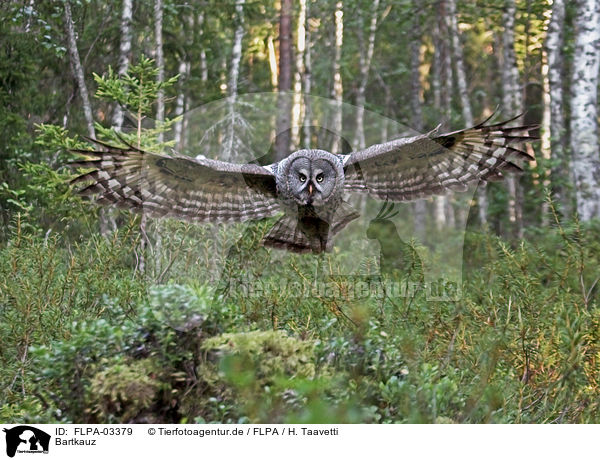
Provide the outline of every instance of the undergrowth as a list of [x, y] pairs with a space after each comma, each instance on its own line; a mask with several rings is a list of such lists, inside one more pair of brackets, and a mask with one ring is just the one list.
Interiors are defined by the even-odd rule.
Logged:
[[[255, 279], [311, 279], [300, 255], [286, 267], [267, 268], [255, 246], [268, 225], [256, 224], [234, 245], [220, 283], [199, 282], [204, 257], [211, 258], [210, 247], [202, 247], [202, 229], [166, 222], [159, 224], [172, 229], [161, 241], [161, 256], [167, 261], [148, 275], [137, 272], [135, 254], [139, 241], [130, 225], [106, 238], [96, 236], [78, 240], [28, 229], [17, 220], [0, 251], [0, 319], [2, 407], [1, 423], [40, 422], [244, 422], [513, 423], [599, 423], [600, 319], [597, 282], [600, 253], [599, 225], [559, 224], [557, 219], [551, 231], [530, 229], [526, 239], [514, 245], [487, 233], [467, 233], [464, 254], [463, 297], [458, 301], [431, 302], [419, 291], [410, 299], [387, 296], [359, 299], [344, 295], [354, 280], [337, 278], [337, 295], [294, 296], [276, 284], [264, 283], [261, 293], [251, 296], [235, 290], [235, 271], [251, 272]], [[236, 268], [250, 253], [259, 262], [251, 267]]]

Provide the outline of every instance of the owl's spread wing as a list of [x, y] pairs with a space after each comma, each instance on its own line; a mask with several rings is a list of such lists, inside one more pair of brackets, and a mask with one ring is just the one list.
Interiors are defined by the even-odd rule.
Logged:
[[465, 191], [469, 182], [502, 180], [504, 172], [519, 172], [523, 170], [515, 160], [533, 161], [535, 157], [517, 147], [525, 142], [538, 139], [532, 134], [538, 126], [509, 127], [506, 125], [517, 118], [494, 124], [486, 124], [489, 119], [473, 127], [441, 135], [436, 135], [436, 130], [424, 135], [399, 139], [367, 148], [350, 154], [345, 163], [345, 190], [372, 194], [376, 198], [392, 201], [408, 201], [439, 194], [443, 194], [450, 190]]
[[75, 167], [93, 169], [73, 179], [72, 183], [91, 183], [78, 192], [83, 195], [95, 195], [98, 203], [127, 209], [154, 217], [171, 217], [197, 222], [241, 221], [271, 216], [279, 212], [276, 190], [275, 178], [271, 171], [258, 165], [250, 164], [241, 165], [206, 159], [196, 159], [179, 155], [169, 156], [151, 153], [130, 146], [123, 148], [94, 141], [104, 147], [104, 151], [73, 150], [78, 153], [93, 158], [70, 163]]

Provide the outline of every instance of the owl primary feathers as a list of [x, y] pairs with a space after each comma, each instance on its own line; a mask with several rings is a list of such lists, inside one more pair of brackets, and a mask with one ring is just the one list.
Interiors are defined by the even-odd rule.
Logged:
[[279, 162], [266, 166], [254, 164], [234, 164], [215, 160], [151, 153], [132, 146], [118, 147], [95, 141], [103, 150], [75, 150], [89, 158], [74, 162], [73, 166], [92, 170], [74, 178], [73, 183], [90, 183], [79, 192], [83, 195], [95, 195], [98, 203], [127, 209], [153, 217], [172, 217], [194, 222], [237, 222], [268, 217], [283, 213], [263, 240], [263, 245], [301, 253], [306, 252], [320, 253], [331, 249], [335, 235], [359, 215], [343, 198], [346, 192], [366, 193], [377, 199], [394, 202], [408, 201], [445, 193], [450, 190], [464, 191], [471, 182], [502, 180], [503, 172], [522, 172], [517, 160], [531, 161], [535, 159], [518, 145], [537, 138], [531, 134], [537, 126], [508, 127], [511, 120], [488, 125], [489, 118], [474, 127], [440, 135], [435, 130], [423, 135], [402, 138], [343, 155], [315, 149], [298, 150]]

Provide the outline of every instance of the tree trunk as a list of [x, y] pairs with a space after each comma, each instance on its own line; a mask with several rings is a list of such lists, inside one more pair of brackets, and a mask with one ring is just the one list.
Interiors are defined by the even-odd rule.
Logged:
[[[183, 116], [185, 107], [185, 97], [184, 86], [189, 74], [190, 68], [190, 64], [186, 59], [182, 59], [179, 64], [178, 68], [178, 72], [180, 76], [178, 83], [178, 94], [175, 103], [174, 113], [175, 117]], [[184, 148], [184, 136], [183, 134], [184, 122], [183, 118], [174, 125], [174, 135], [175, 147], [178, 151], [182, 151]]]
[[578, 0], [575, 18], [575, 48], [571, 86], [571, 135], [572, 167], [576, 188], [577, 213], [582, 221], [588, 221], [594, 218], [600, 218], [600, 159], [598, 148], [597, 92], [600, 55], [600, 23], [599, 6], [597, 0]]
[[571, 180], [566, 149], [566, 128], [565, 124], [563, 86], [564, 62], [563, 54], [564, 40], [565, 0], [553, 0], [551, 20], [549, 24], [545, 46], [547, 55], [547, 74], [550, 118], [549, 122], [550, 144], [551, 156], [553, 160], [553, 166], [551, 172], [552, 189], [555, 197], [560, 205], [562, 214], [566, 216], [572, 213], [572, 202], [568, 192]]
[[[433, 58], [431, 78], [431, 86], [433, 94], [433, 100], [434, 106], [438, 111], [442, 112], [441, 89], [441, 69], [442, 65], [441, 42], [439, 23], [437, 19], [433, 27], [433, 44], [434, 48], [433, 53]], [[442, 229], [446, 221], [444, 200], [444, 196], [436, 196], [434, 199], [434, 221], [438, 230]]]
[[310, 95], [312, 82], [312, 56], [311, 54], [312, 38], [309, 20], [310, 18], [310, 0], [306, 1], [305, 24], [305, 40], [304, 61], [303, 65], [304, 71], [302, 75], [303, 79], [304, 109], [304, 123], [302, 147], [307, 148], [311, 148], [311, 131], [312, 119]]
[[245, 20], [244, 15], [244, 10], [245, 0], [237, 0], [235, 4], [235, 28], [231, 60], [229, 70], [229, 76], [227, 82], [227, 93], [229, 109], [229, 120], [227, 124], [227, 135], [225, 140], [224, 159], [235, 162], [239, 161], [235, 147], [235, 128], [237, 123], [236, 108], [238, 93], [238, 87], [240, 68], [242, 53], [243, 38], [245, 34], [244, 24]]
[[[447, 6], [445, 0], [441, 0], [438, 4], [438, 13], [434, 27], [433, 39], [434, 43], [434, 68], [432, 78], [432, 88], [434, 92], [434, 104], [442, 115], [442, 130], [448, 130], [451, 116], [452, 76], [452, 69], [449, 45], [449, 33], [447, 21]], [[440, 230], [446, 225], [453, 225], [454, 221], [454, 217], [453, 208], [451, 204], [452, 199], [451, 195], [435, 196], [435, 220], [437, 229]]]
[[460, 98], [463, 118], [466, 125], [473, 126], [473, 118], [467, 86], [462, 46], [460, 41], [455, 0], [446, 0], [448, 11], [447, 11], [449, 22], [449, 31], [451, 36], [452, 50], [452, 55], [454, 63], [454, 68], [459, 96]]
[[341, 74], [341, 63], [343, 40], [343, 1], [336, 1], [334, 17], [335, 27], [335, 47], [333, 65], [333, 76], [334, 78], [332, 90], [332, 97], [335, 102], [335, 107], [332, 126], [334, 133], [331, 149], [332, 153], [339, 153], [341, 146], [340, 142], [342, 131], [342, 112], [343, 86]]
[[[503, 96], [502, 103], [503, 109], [506, 116], [514, 116], [522, 112], [522, 98], [521, 89], [519, 83], [519, 76], [514, 45], [515, 45], [515, 25], [516, 7], [515, 0], [507, 0], [505, 4], [505, 11], [503, 15], [504, 30], [502, 35], [503, 51], [503, 59], [501, 71]], [[509, 217], [515, 236], [522, 237], [522, 210], [520, 201], [518, 199], [518, 179], [513, 175], [509, 175], [506, 179], [509, 196], [508, 211]]]
[[238, 85], [241, 59], [242, 57], [242, 42], [245, 34], [244, 25], [244, 13], [243, 8], [246, 0], [237, 0], [235, 4], [235, 26], [234, 37], [228, 82], [227, 87], [227, 96], [235, 102], [238, 94]]
[[300, 9], [298, 18], [296, 54], [296, 66], [294, 76], [294, 100], [292, 114], [292, 151], [301, 146], [300, 135], [300, 131], [304, 114], [304, 110], [302, 86], [302, 77], [305, 72], [304, 66], [306, 50], [306, 16], [307, 0], [300, 0]]
[[189, 96], [185, 90], [190, 75], [191, 69], [189, 51], [196, 47], [200, 46], [200, 67], [201, 78], [204, 72], [205, 60], [206, 56], [202, 57], [203, 48], [203, 44], [198, 44], [202, 37], [203, 19], [203, 13], [197, 15], [193, 14], [188, 15], [184, 23], [189, 29], [183, 28], [183, 36], [182, 40], [186, 42], [178, 67], [178, 73], [180, 76], [178, 82], [178, 91], [175, 103], [174, 114], [175, 117], [181, 117], [180, 121], [176, 122], [173, 127], [175, 145], [175, 149], [179, 151], [183, 151], [186, 145], [186, 135], [185, 131], [187, 127], [185, 112], [189, 104]]
[[72, 18], [70, 1], [66, 1], [64, 5], [65, 11], [65, 23], [67, 34], [67, 45], [71, 66], [80, 94], [89, 137], [94, 138], [96, 137], [95, 133], [93, 117], [89, 96], [86, 85], [84, 73], [79, 54], [76, 41], [74, 25]]
[[[374, 49], [378, 18], [379, 0], [373, 0], [371, 14], [368, 39], [366, 49], [363, 44], [359, 58], [359, 83], [357, 88], [356, 103], [356, 127], [354, 143], [354, 148], [364, 149], [366, 147], [364, 127], [364, 115], [365, 95]], [[359, 26], [362, 27], [362, 22]]]
[[[288, 93], [292, 88], [292, 50], [291, 37], [292, 33], [291, 26], [292, 4], [292, 0], [282, 0], [281, 5], [279, 29], [279, 56], [278, 89], [278, 93]], [[291, 136], [291, 109], [290, 98], [288, 94], [284, 94], [278, 98], [277, 123], [277, 127], [275, 147], [275, 152], [276, 160], [280, 160], [288, 156], [290, 152]]]
[[[85, 81], [84, 71], [81, 62], [76, 41], [74, 24], [72, 19], [71, 6], [69, 1], [65, 1], [65, 23], [67, 34], [67, 44], [71, 67], [81, 96], [88, 134], [89, 138], [96, 139], [92, 110], [89, 95]], [[104, 236], [108, 235], [111, 231], [116, 229], [116, 224], [114, 220], [106, 209], [101, 209], [99, 213], [99, 221], [100, 233]]]
[[[204, 31], [204, 12], [200, 12], [197, 16], [196, 24], [193, 26], [193, 30], [198, 36], [192, 38], [192, 44], [200, 43], [199, 61], [200, 75], [200, 80], [202, 83], [202, 88], [205, 88], [208, 81], [208, 66], [206, 52], [203, 39]], [[192, 94], [188, 93], [185, 96], [184, 116], [182, 130], [182, 142], [184, 146], [188, 146], [190, 131], [188, 128], [190, 123], [190, 112], [193, 102]], [[207, 156], [209, 153], [210, 143], [204, 143], [202, 152], [198, 152], [198, 154]], [[199, 108], [200, 113], [204, 113], [206, 108], [202, 104]], [[188, 77], [191, 70], [191, 65], [188, 61]]]
[[[411, 56], [411, 113], [412, 111], [411, 121], [413, 129], [421, 133], [423, 130], [424, 124], [422, 106], [422, 88], [420, 68], [421, 64], [421, 50], [422, 42], [421, 15], [417, 13], [413, 19], [413, 35], [411, 39], [410, 58]], [[414, 232], [418, 235], [424, 235], [427, 210], [426, 199], [420, 199], [413, 202], [414, 228]], [[421, 6], [419, 2], [415, 2], [415, 7], [418, 12]]]
[[[201, 82], [208, 82], [208, 67], [206, 51], [203, 43], [200, 52], [200, 64]], [[198, 16], [198, 23], [197, 27], [199, 28], [199, 36], [201, 41], [204, 34], [204, 14], [202, 11]]]
[[[449, 23], [449, 29], [451, 36], [453, 61], [459, 97], [461, 102], [462, 114], [465, 126], [473, 126], [473, 119], [472, 110], [467, 85], [462, 44], [461, 44], [457, 18], [456, 4], [456, 0], [447, 0]], [[481, 226], [487, 226], [487, 214], [488, 206], [486, 188], [486, 183], [483, 181], [478, 184], [477, 192], [478, 210], [478, 216]]]
[[[120, 29], [120, 43], [118, 67], [118, 75], [123, 76], [128, 70], [129, 65], [132, 39], [132, 32], [131, 28], [133, 11], [132, 2], [134, 0], [123, 0], [123, 4], [122, 11]], [[112, 119], [112, 124], [116, 131], [120, 131], [124, 120], [124, 112], [120, 104], [116, 103]]]
[[[163, 5], [162, 0], [155, 0], [154, 9], [155, 42], [156, 64], [158, 69], [157, 80], [158, 84], [164, 82], [164, 65], [163, 42], [162, 34], [163, 22]], [[156, 120], [159, 124], [164, 122], [165, 113], [164, 94], [163, 90], [159, 89], [157, 96]], [[158, 138], [158, 142], [162, 143], [164, 139], [164, 134], [159, 131]]]

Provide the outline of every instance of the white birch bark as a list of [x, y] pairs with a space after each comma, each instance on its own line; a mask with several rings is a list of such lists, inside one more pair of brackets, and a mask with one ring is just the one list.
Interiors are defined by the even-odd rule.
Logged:
[[[201, 82], [208, 82], [208, 64], [207, 60], [206, 51], [202, 43], [202, 46], [200, 52], [200, 66]], [[198, 15], [197, 26], [199, 29], [199, 37], [202, 42], [204, 34], [204, 22], [205, 20], [203, 11]]]
[[[433, 61], [433, 67], [431, 84], [432, 88], [434, 102], [434, 106], [443, 113], [442, 92], [442, 69], [443, 65], [442, 46], [442, 39], [439, 21], [436, 19], [433, 29], [433, 40], [434, 44]], [[437, 229], [441, 230], [446, 223], [445, 204], [445, 196], [436, 196], [434, 199], [434, 219]], [[442, 121], [447, 124], [447, 118]]]
[[300, 130], [304, 114], [304, 108], [302, 86], [302, 76], [306, 70], [304, 66], [306, 49], [306, 18], [307, 0], [299, 0], [300, 6], [298, 20], [296, 42], [296, 66], [294, 76], [294, 95], [292, 113], [292, 136], [291, 151], [296, 150], [300, 145]]
[[[422, 42], [421, 17], [418, 13], [414, 18], [412, 27], [414, 32], [411, 42], [410, 52], [411, 60], [411, 113], [412, 111], [411, 121], [413, 129], [421, 133], [423, 130], [424, 124], [422, 106], [422, 88], [420, 68], [421, 64], [421, 50]], [[425, 198], [413, 202], [414, 230], [417, 236], [425, 235], [425, 223], [427, 211], [427, 206]], [[415, 7], [420, 10], [420, 2], [415, 2]]]
[[473, 122], [473, 117], [468, 93], [465, 68], [464, 63], [463, 50], [460, 39], [459, 33], [455, 0], [446, 0], [448, 11], [449, 30], [451, 38], [452, 48], [452, 53], [454, 64], [454, 69], [459, 97], [461, 102], [462, 113], [464, 121], [467, 126], [472, 126]]
[[577, 5], [577, 13], [575, 17], [575, 50], [573, 62], [571, 89], [571, 137], [572, 167], [576, 188], [577, 211], [581, 220], [586, 221], [600, 217], [600, 158], [598, 148], [598, 129], [597, 94], [600, 57], [600, 25], [599, 4], [598, 0], [578, 0]]
[[65, 23], [67, 34], [67, 46], [71, 65], [81, 98], [89, 137], [94, 138], [96, 137], [95, 133], [93, 117], [89, 95], [85, 81], [84, 71], [81, 62], [77, 46], [74, 24], [73, 22], [70, 2], [66, 1], [64, 5], [65, 13]]
[[[81, 62], [76, 41], [74, 24], [72, 19], [71, 6], [69, 1], [65, 1], [65, 23], [67, 31], [67, 46], [70, 59], [70, 64], [80, 92], [88, 134], [90, 138], [95, 139], [96, 137], [92, 110], [89, 95], [85, 81], [84, 71]], [[99, 213], [99, 221], [100, 233], [103, 237], [107, 235], [116, 229], [116, 222], [107, 209], [101, 209]]]
[[[440, 111], [442, 115], [442, 129], [448, 130], [451, 116], [452, 84], [452, 67], [449, 44], [450, 36], [448, 26], [447, 9], [446, 0], [441, 0], [438, 4], [438, 14], [434, 29], [433, 37], [434, 43], [434, 67], [432, 85], [434, 93], [434, 103]], [[433, 199], [435, 200], [434, 214], [436, 226], [440, 231], [445, 225], [454, 226], [455, 221], [453, 207], [451, 204], [453, 197], [449, 194], [444, 196], [437, 196]]]
[[[179, 62], [178, 71], [179, 76], [178, 94], [175, 102], [174, 115], [176, 117], [183, 116], [185, 107], [185, 95], [184, 86], [190, 71], [190, 64], [187, 60], [183, 59]], [[183, 142], [184, 138], [183, 134], [184, 122], [183, 118], [173, 126], [175, 146], [176, 150], [181, 151], [185, 148]]]
[[305, 37], [304, 64], [303, 62], [304, 71], [302, 75], [303, 79], [304, 109], [304, 119], [303, 140], [302, 144], [304, 148], [310, 148], [311, 144], [311, 132], [312, 118], [310, 96], [312, 81], [312, 57], [311, 53], [312, 39], [310, 21], [310, 0], [307, 0], [306, 4], [305, 21]]
[[240, 66], [242, 55], [242, 43], [245, 32], [244, 27], [244, 14], [243, 7], [245, 3], [245, 0], [237, 0], [235, 4], [235, 27], [230, 66], [230, 71], [228, 81], [227, 95], [235, 102], [238, 94], [238, 86]]
[[341, 61], [344, 29], [343, 24], [343, 1], [337, 1], [334, 14], [335, 30], [335, 48], [333, 66], [333, 72], [334, 78], [332, 92], [332, 98], [335, 102], [335, 108], [333, 116], [333, 121], [332, 125], [334, 133], [331, 149], [332, 153], [339, 153], [340, 146], [340, 137], [342, 133], [342, 110], [343, 86], [341, 72]]
[[[204, 23], [205, 21], [204, 12], [200, 12], [197, 16], [197, 21], [196, 28], [198, 32], [198, 41], [201, 47], [199, 55], [200, 59], [200, 79], [203, 84], [203, 88], [206, 88], [206, 84], [208, 81], [208, 66], [206, 52], [203, 39], [204, 33]], [[190, 112], [193, 102], [193, 96], [188, 93], [185, 97], [185, 102], [183, 123], [182, 130], [182, 140], [183, 146], [188, 146], [190, 132], [189, 128], [190, 120]], [[198, 153], [208, 156], [210, 148], [210, 143], [203, 143], [203, 151]], [[202, 104], [199, 108], [200, 113], [204, 113], [206, 108]], [[191, 72], [191, 65], [188, 61], [188, 73]]]
[[232, 52], [227, 83], [227, 93], [229, 109], [229, 120], [227, 126], [228, 131], [225, 140], [224, 159], [231, 161], [236, 161], [235, 154], [235, 127], [237, 122], [236, 111], [236, 106], [238, 94], [238, 87], [240, 68], [242, 53], [243, 38], [245, 34], [244, 23], [245, 21], [243, 8], [246, 0], [236, 0], [235, 7], [235, 23], [234, 38], [232, 48]]
[[561, 205], [561, 212], [566, 216], [572, 212], [571, 200], [569, 196], [567, 184], [571, 182], [571, 177], [569, 173], [569, 164], [566, 149], [566, 122], [564, 114], [564, 90], [563, 86], [564, 60], [563, 56], [564, 40], [565, 6], [565, 0], [553, 0], [551, 18], [548, 26], [548, 30], [545, 44], [547, 56], [547, 72], [549, 108], [549, 127], [551, 156], [554, 163], [551, 173], [552, 186], [556, 199]]
[[[543, 112], [541, 126], [541, 153], [547, 165], [551, 157], [551, 94], [548, 73], [548, 56], [547, 52], [544, 48], [542, 51], [542, 64], [541, 68], [542, 84], [542, 90]], [[549, 206], [548, 201], [544, 200], [541, 207], [541, 223], [544, 228], [549, 224]], [[549, 171], [544, 171], [543, 182], [544, 190], [552, 186], [548, 176]], [[562, 205], [560, 211], [563, 212]]]
[[[505, 4], [505, 10], [503, 14], [504, 31], [502, 37], [503, 56], [501, 70], [503, 95], [502, 104], [506, 116], [513, 116], [522, 112], [522, 97], [515, 51], [515, 35], [514, 30], [515, 26], [516, 6], [515, 0], [507, 0]], [[514, 228], [515, 232], [518, 237], [522, 237], [522, 213], [520, 204], [518, 200], [518, 183], [517, 178], [513, 175], [509, 175], [506, 180], [509, 197], [508, 209], [509, 219]]]
[[379, 0], [373, 0], [372, 5], [369, 31], [366, 49], [361, 50], [359, 58], [359, 84], [357, 88], [356, 103], [356, 127], [354, 143], [353, 147], [362, 149], [366, 148], [364, 126], [364, 111], [366, 87], [368, 83], [368, 79], [371, 66], [372, 57], [374, 52], [378, 18]]
[[[158, 84], [164, 82], [164, 65], [163, 42], [162, 34], [163, 22], [163, 5], [162, 0], [155, 0], [154, 7], [155, 44], [156, 64], [158, 69], [157, 80]], [[157, 96], [157, 100], [156, 119], [158, 123], [164, 122], [165, 113], [164, 94], [163, 90], [159, 89]], [[158, 134], [158, 142], [162, 143], [164, 139], [164, 135], [162, 132]]]
[[[449, 24], [449, 29], [451, 37], [455, 76], [461, 105], [463, 119], [466, 126], [473, 126], [473, 119], [472, 110], [468, 92], [463, 52], [458, 25], [456, 6], [456, 0], [447, 0]], [[481, 226], [487, 225], [487, 219], [488, 205], [486, 187], [486, 183], [483, 181], [478, 184], [477, 192], [478, 212], [478, 216]]]
[[[132, 32], [131, 28], [133, 7], [132, 0], [123, 0], [120, 28], [120, 42], [118, 68], [118, 75], [123, 76], [128, 70], [129, 65], [132, 39]], [[122, 107], [116, 102], [112, 118], [112, 124], [116, 131], [120, 131], [124, 120], [124, 112]]]

